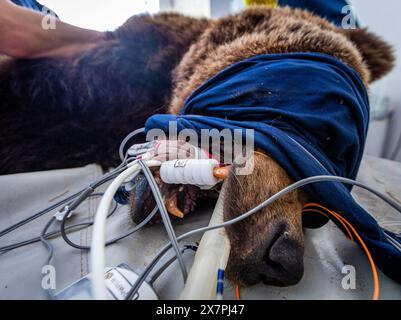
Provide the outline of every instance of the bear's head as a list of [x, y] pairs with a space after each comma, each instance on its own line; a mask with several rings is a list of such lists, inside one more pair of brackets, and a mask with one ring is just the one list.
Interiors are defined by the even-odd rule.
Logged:
[[[366, 86], [382, 77], [392, 69], [394, 62], [392, 47], [366, 29], [345, 30], [337, 27], [326, 20], [306, 11], [287, 7], [274, 9], [264, 6], [254, 6], [236, 14], [212, 22], [197, 42], [192, 45], [174, 72], [174, 89], [169, 109], [170, 113], [176, 114], [180, 112], [187, 98], [206, 81], [234, 63], [262, 54], [301, 53], [310, 52], [331, 55], [355, 70]], [[302, 209], [308, 197], [298, 190], [277, 201], [248, 219], [226, 228], [231, 245], [231, 250], [228, 268], [228, 277], [245, 285], [251, 285], [263, 280], [266, 284], [289, 285], [297, 283], [303, 275], [303, 256], [304, 244], [302, 220]], [[256, 152], [253, 157], [255, 168], [251, 175], [238, 177], [231, 175], [227, 182], [227, 196], [224, 205], [224, 219], [229, 220], [249, 210], [293, 182], [283, 168], [272, 158], [265, 154]], [[186, 194], [189, 194], [185, 188], [178, 186], [178, 208], [186, 214], [188, 210]]]

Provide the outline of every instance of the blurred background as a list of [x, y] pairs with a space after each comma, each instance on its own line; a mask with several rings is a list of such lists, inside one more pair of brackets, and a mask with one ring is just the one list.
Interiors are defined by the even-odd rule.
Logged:
[[[368, 26], [370, 30], [380, 35], [394, 46], [398, 61], [396, 67], [391, 74], [371, 87], [371, 123], [366, 150], [366, 154], [382, 157], [401, 162], [401, 50], [401, 20], [398, 15], [401, 10], [401, 0], [393, 0], [380, 1], [372, 0], [349, 0], [350, 4], [354, 6], [356, 14], [362, 26]], [[240, 10], [244, 7], [243, 0], [112, 0], [38, 0], [57, 13], [60, 18], [64, 21], [78, 26], [102, 31], [115, 29], [132, 15], [146, 12], [153, 13], [168, 10], [176, 10], [190, 15], [217, 18]]]

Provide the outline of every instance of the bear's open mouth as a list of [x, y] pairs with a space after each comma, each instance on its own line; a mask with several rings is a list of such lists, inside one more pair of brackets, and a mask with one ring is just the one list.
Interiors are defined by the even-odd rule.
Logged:
[[[162, 194], [165, 206], [170, 216], [176, 219], [184, 217], [195, 210], [198, 200], [211, 197], [211, 195], [215, 194], [217, 189], [209, 190], [202, 190], [198, 187], [193, 185], [183, 185], [167, 184], [162, 181], [157, 171], [155, 173], [155, 179]], [[147, 180], [143, 174], [139, 174], [133, 181], [134, 185], [130, 192], [129, 200], [130, 206], [130, 215], [134, 223], [137, 224], [141, 223], [152, 211], [156, 206], [156, 202], [152, 193], [151, 189]], [[150, 222], [151, 225], [161, 221], [160, 215], [156, 215]]]

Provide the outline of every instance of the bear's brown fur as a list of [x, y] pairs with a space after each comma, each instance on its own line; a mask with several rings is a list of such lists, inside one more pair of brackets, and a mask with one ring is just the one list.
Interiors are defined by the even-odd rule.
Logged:
[[119, 164], [118, 145], [129, 132], [143, 126], [148, 116], [158, 112], [165, 112], [171, 93], [171, 73], [191, 44], [196, 40], [209, 24], [207, 20], [201, 20], [174, 13], [163, 13], [152, 16], [146, 15], [134, 16], [114, 32], [106, 33], [104, 39], [93, 49], [65, 59], [48, 59], [28, 60], [4, 58], [0, 62], [0, 174], [78, 167], [96, 162], [106, 169]]

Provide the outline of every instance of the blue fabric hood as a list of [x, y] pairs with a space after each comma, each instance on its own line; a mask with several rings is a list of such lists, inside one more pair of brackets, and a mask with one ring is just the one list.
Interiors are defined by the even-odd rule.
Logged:
[[[349, 9], [344, 10], [345, 7], [349, 5], [348, 1], [344, 0], [279, 0], [278, 2], [280, 6], [289, 6], [294, 8], [298, 8], [302, 9], [307, 10], [324, 18], [330, 21], [336, 25], [341, 27], [344, 17], [350, 12], [346, 13]], [[356, 27], [360, 24], [356, 21]]]
[[[176, 121], [178, 132], [184, 129], [192, 129], [199, 133], [201, 129], [255, 129], [255, 146], [262, 149], [273, 157], [288, 173], [295, 180], [318, 175], [334, 175], [355, 179], [360, 165], [367, 133], [369, 120], [369, 103], [366, 89], [358, 74], [351, 68], [329, 55], [314, 53], [283, 54], [261, 55], [237, 63], [227, 68], [204, 83], [189, 97], [179, 115], [156, 115], [149, 118], [145, 126], [146, 132], [156, 127], [168, 133], [170, 121]], [[376, 263], [388, 276], [401, 283], [401, 253], [385, 239], [384, 232], [375, 219], [356, 203], [350, 193], [350, 187], [337, 183], [315, 183], [304, 188], [313, 202], [317, 202], [341, 214], [356, 228], [371, 251]], [[321, 225], [321, 221], [305, 219], [305, 225]]]

